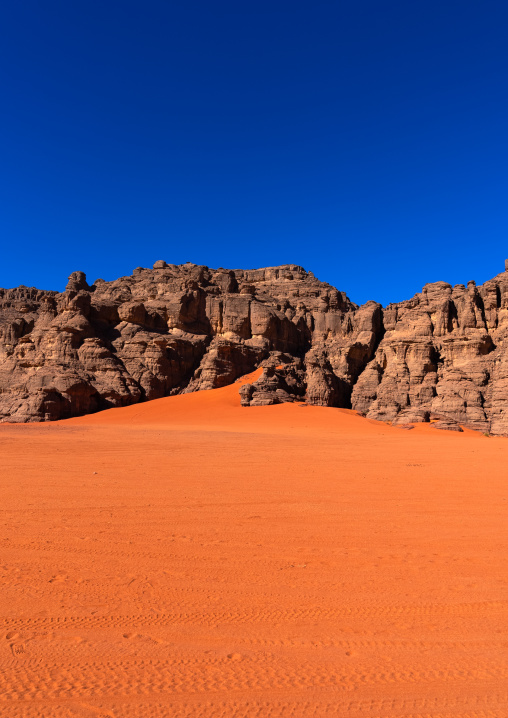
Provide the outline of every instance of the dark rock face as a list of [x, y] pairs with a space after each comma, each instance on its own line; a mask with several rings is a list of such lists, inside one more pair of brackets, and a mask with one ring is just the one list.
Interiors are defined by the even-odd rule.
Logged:
[[252, 384], [244, 384], [240, 389], [241, 402], [242, 406], [257, 406], [299, 401], [303, 402], [306, 392], [306, 382], [305, 371], [302, 360], [298, 359], [293, 361], [286, 357], [281, 358], [287, 362], [283, 365], [278, 365], [277, 358], [273, 356], [263, 363], [264, 371], [261, 377]]
[[508, 434], [508, 273], [503, 273], [481, 287], [433, 283], [410, 300], [384, 308], [372, 301], [358, 308], [345, 295], [294, 264], [255, 270], [215, 270], [192, 264], [172, 265], [160, 260], [151, 269], [137, 268], [132, 275], [109, 283], [99, 279], [90, 286], [82, 272], [73, 272], [63, 294], [23, 287], [0, 291], [0, 420], [17, 422], [53, 420], [170, 395], [223, 386], [263, 364], [265, 372], [258, 381], [241, 388], [243, 406], [299, 401], [325, 406], [353, 407], [367, 416], [403, 425], [417, 421], [434, 421], [436, 428], [451, 428], [463, 424], [495, 434]]

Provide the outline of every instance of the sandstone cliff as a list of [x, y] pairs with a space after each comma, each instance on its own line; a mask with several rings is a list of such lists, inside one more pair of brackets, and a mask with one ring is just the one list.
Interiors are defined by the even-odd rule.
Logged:
[[109, 283], [99, 279], [90, 287], [83, 272], [73, 273], [63, 294], [23, 287], [0, 290], [0, 420], [17, 422], [53, 420], [179, 393], [223, 386], [262, 364], [267, 368], [260, 381], [242, 388], [243, 405], [299, 401], [327, 406], [352, 407], [369, 417], [399, 424], [431, 420], [446, 428], [459, 423], [496, 434], [508, 434], [508, 273], [502, 273], [480, 287], [431, 283], [410, 300], [384, 308], [372, 301], [358, 308], [346, 295], [295, 265], [252, 270], [215, 270], [193, 264], [169, 265], [159, 260], [152, 269], [137, 268], [132, 275]]

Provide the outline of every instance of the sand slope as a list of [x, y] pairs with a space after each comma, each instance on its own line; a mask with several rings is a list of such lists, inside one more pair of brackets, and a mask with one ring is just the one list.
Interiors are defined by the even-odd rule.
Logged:
[[0, 715], [11, 718], [240, 716], [338, 716], [378, 718], [506, 718], [508, 711], [507, 439], [443, 432], [424, 425], [409, 432], [362, 419], [350, 411], [293, 405], [241, 409], [236, 386], [209, 392], [175, 397], [55, 424], [0, 426], [2, 502], [0, 508]]

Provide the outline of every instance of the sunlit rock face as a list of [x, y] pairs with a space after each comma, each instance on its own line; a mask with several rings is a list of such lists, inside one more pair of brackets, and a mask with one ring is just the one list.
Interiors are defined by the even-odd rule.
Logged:
[[159, 260], [152, 269], [136, 268], [132, 275], [109, 282], [98, 280], [89, 285], [83, 272], [73, 272], [63, 294], [23, 287], [0, 290], [0, 420], [15, 422], [54, 420], [175, 394], [224, 386], [261, 365], [268, 369], [257, 382], [242, 387], [243, 406], [295, 401], [356, 409], [371, 418], [402, 424], [431, 420], [444, 427], [462, 424], [495, 434], [508, 434], [508, 275], [506, 271], [478, 288], [474, 282], [453, 287], [443, 282], [431, 283], [409, 300], [383, 308], [373, 301], [358, 307], [343, 293], [295, 264], [252, 270], [213, 269], [189, 263], [177, 266]]

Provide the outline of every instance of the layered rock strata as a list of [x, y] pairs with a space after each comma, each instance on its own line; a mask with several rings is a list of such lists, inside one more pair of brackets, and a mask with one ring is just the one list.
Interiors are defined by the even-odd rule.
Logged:
[[495, 434], [508, 434], [508, 273], [504, 272], [482, 286], [432, 283], [409, 300], [384, 308], [373, 301], [358, 307], [343, 293], [294, 264], [255, 270], [215, 270], [193, 264], [171, 265], [159, 260], [152, 269], [137, 268], [132, 275], [108, 283], [100, 279], [89, 285], [83, 272], [73, 273], [63, 294], [23, 287], [0, 290], [0, 420], [15, 422], [54, 420], [180, 393], [223, 386], [263, 364], [265, 372], [258, 381], [241, 387], [243, 406], [298, 401], [317, 405], [353, 408], [369, 417], [400, 425], [429, 420], [439, 428], [457, 428], [461, 424]]

